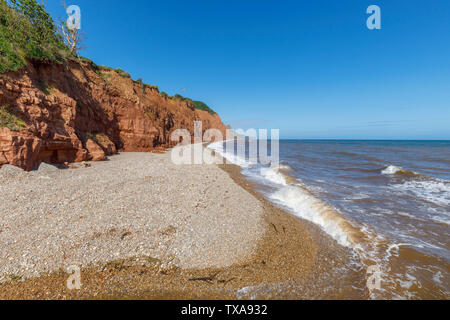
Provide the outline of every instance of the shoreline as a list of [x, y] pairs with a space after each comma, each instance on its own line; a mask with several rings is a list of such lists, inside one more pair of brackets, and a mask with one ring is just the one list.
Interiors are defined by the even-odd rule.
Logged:
[[276, 207], [265, 199], [241, 173], [241, 168], [231, 163], [217, 166], [229, 175], [233, 181], [260, 202], [263, 209], [264, 233], [258, 242], [256, 251], [243, 261], [226, 267], [216, 268], [199, 268], [183, 269], [174, 265], [167, 265], [158, 259], [147, 257], [140, 257], [113, 261], [105, 264], [92, 264], [81, 270], [82, 284], [81, 290], [69, 291], [66, 287], [67, 274], [62, 270], [26, 280], [12, 280], [0, 284], [0, 299], [238, 299], [368, 299], [368, 291], [353, 290], [351, 286], [364, 287], [365, 278], [359, 271], [342, 278], [339, 272], [348, 261], [348, 249], [341, 247], [318, 227]]

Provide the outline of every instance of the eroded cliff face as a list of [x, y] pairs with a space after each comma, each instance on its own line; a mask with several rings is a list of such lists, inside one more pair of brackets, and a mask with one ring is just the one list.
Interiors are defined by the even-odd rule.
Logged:
[[9, 164], [28, 170], [37, 169], [42, 162], [60, 164], [65, 162], [100, 161], [117, 151], [144, 152], [165, 148], [175, 145], [170, 139], [171, 133], [177, 129], [187, 129], [193, 134], [195, 121], [203, 121], [203, 131], [213, 128], [220, 130], [225, 137], [226, 128], [218, 115], [212, 115], [205, 111], [197, 110], [189, 102], [163, 97], [156, 88], [149, 87], [122, 76], [113, 70], [98, 70], [91, 62], [72, 62], [63, 65], [39, 63], [31, 64], [19, 72], [5, 74], [0, 76], [0, 105], [6, 113], [18, 122], [0, 125], [0, 165]]

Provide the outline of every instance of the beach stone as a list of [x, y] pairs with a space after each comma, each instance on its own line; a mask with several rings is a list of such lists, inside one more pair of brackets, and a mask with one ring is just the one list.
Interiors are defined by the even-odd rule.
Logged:
[[0, 177], [7, 178], [13, 178], [17, 176], [20, 176], [25, 174], [25, 171], [19, 167], [7, 164], [4, 164], [0, 169]]
[[48, 164], [43, 162], [43, 163], [40, 164], [38, 171], [40, 172], [53, 171], [57, 171], [60, 169], [55, 166], [50, 164]]
[[[62, 265], [83, 267], [98, 263], [102, 264], [122, 259], [150, 257], [161, 261], [161, 265], [186, 269], [221, 268], [243, 262], [253, 255], [266, 231], [262, 203], [233, 181], [228, 174], [215, 165], [177, 165], [172, 162], [170, 154], [134, 153], [124, 153], [110, 157], [109, 161], [85, 163], [92, 166], [92, 170], [59, 170], [46, 164], [37, 172], [28, 173], [16, 167], [5, 165], [0, 171], [0, 213], [0, 228], [5, 231], [0, 233], [0, 279], [7, 279], [12, 273], [25, 279], [58, 270]], [[1, 178], [3, 174], [10, 172], [16, 175], [12, 178]], [[223, 196], [227, 190], [227, 197]]]

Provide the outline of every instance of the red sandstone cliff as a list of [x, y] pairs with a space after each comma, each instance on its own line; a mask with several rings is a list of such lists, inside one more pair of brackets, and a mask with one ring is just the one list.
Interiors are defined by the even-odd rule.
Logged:
[[114, 70], [98, 70], [92, 63], [86, 62], [79, 63], [73, 61], [66, 64], [49, 64], [41, 63], [31, 64], [20, 72], [8, 73], [0, 76], [0, 106], [7, 106], [9, 115], [21, 121], [19, 126], [0, 126], [0, 165], [7, 164], [18, 166], [26, 170], [32, 170], [38, 168], [41, 162], [53, 163], [76, 162], [89, 160], [100, 161], [106, 157], [119, 151], [148, 151], [173, 146], [169, 135], [176, 129], [185, 128], [193, 132], [194, 121], [202, 121], [204, 131], [210, 128], [217, 128], [225, 134], [225, 127], [218, 115], [212, 115], [205, 111], [195, 110], [193, 105], [189, 102], [163, 97], [156, 88], [147, 87], [120, 75]]

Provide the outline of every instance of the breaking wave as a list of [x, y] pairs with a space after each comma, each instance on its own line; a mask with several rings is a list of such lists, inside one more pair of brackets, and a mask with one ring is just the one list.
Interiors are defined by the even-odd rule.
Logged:
[[[283, 164], [279, 166], [267, 167], [262, 166], [252, 170], [247, 170], [243, 173], [256, 178], [266, 180], [262, 182], [268, 184], [274, 188], [274, 192], [268, 195], [269, 199], [284, 207], [297, 216], [304, 219], [312, 222], [319, 226], [328, 234], [340, 244], [346, 247], [353, 247], [352, 233], [355, 233], [357, 229], [338, 212], [314, 196], [296, 179], [284, 173], [291, 169], [288, 165]], [[216, 142], [207, 147], [213, 150], [232, 163], [237, 165], [245, 169], [251, 168], [250, 164], [246, 159], [224, 151], [223, 142]]]
[[423, 200], [442, 206], [446, 206], [450, 205], [450, 182], [448, 181], [432, 177], [396, 166], [390, 165], [380, 172], [384, 175], [391, 175], [402, 176], [407, 178], [400, 183], [392, 184], [391, 183], [390, 188], [398, 192], [401, 192], [405, 194], [410, 194]]
[[391, 185], [390, 188], [398, 192], [407, 193], [411, 194], [428, 202], [431, 202], [440, 206], [450, 206], [450, 183], [447, 181], [436, 179], [431, 180], [414, 180], [403, 182], [405, 183]]
[[415, 176], [419, 176], [420, 174], [416, 172], [409, 170], [393, 165], [390, 165], [383, 170], [380, 172], [384, 175], [396, 175]]

